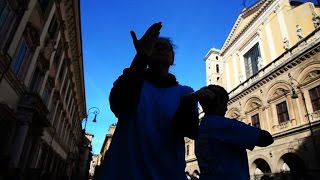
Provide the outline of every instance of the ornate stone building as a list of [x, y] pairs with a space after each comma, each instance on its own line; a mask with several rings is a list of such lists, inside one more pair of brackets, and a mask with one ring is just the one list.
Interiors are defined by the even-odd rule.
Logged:
[[[253, 151], [248, 151], [249, 166], [251, 177], [259, 179], [264, 173], [277, 179], [284, 176], [302, 176], [302, 174], [309, 174], [319, 178], [320, 174], [320, 125], [320, 23], [320, 12], [319, 5], [308, 1], [278, 0], [261, 0], [241, 12], [221, 50], [211, 49], [205, 57], [207, 80], [207, 84], [217, 84], [223, 86], [229, 93], [230, 100], [228, 104], [227, 116], [268, 131], [273, 135], [275, 141], [271, 146], [263, 148], [256, 147]], [[198, 169], [193, 150], [190, 150], [186, 157], [188, 164], [186, 170], [191, 173]], [[186, 146], [187, 151], [194, 146], [192, 141], [187, 141]]]
[[79, 0], [0, 0], [0, 136], [2, 140], [0, 144], [0, 177], [6, 177], [14, 175], [19, 175], [32, 179], [43, 178], [50, 176], [54, 178], [63, 177], [77, 177], [78, 168], [84, 135], [81, 126], [81, 121], [85, 116], [86, 112], [83, 67]]

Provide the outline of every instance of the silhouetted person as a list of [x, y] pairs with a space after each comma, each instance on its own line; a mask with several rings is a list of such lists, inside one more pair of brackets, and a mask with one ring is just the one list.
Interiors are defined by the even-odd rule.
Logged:
[[193, 98], [187, 98], [194, 91], [191, 87], [180, 85], [177, 81], [174, 75], [169, 73], [169, 68], [174, 64], [174, 47], [171, 41], [167, 38], [159, 37], [161, 27], [161, 23], [155, 23], [149, 28], [141, 39], [137, 40], [135, 33], [131, 32], [133, 40], [137, 53], [132, 62], [130, 67], [124, 70], [122, 75], [115, 81], [109, 97], [110, 107], [113, 112], [118, 119], [117, 126], [110, 146], [96, 179], [120, 180], [124, 180], [128, 179], [132, 180], [173, 179], [178, 180], [187, 179], [185, 172], [185, 154], [184, 137], [188, 137], [193, 139], [198, 136], [198, 120], [197, 101]]
[[200, 124], [199, 137], [196, 141], [196, 155], [201, 173], [200, 176], [200, 180], [207, 180], [211, 179], [220, 180], [250, 180], [246, 149], [252, 150], [256, 146], [264, 147], [273, 143], [273, 139], [269, 132], [248, 125], [235, 119], [231, 119], [224, 117], [227, 110], [227, 103], [229, 99], [228, 94], [223, 87], [215, 85], [210, 85], [199, 90], [197, 93], [205, 94], [206, 98], [200, 100], [200, 104], [202, 107], [205, 114]]

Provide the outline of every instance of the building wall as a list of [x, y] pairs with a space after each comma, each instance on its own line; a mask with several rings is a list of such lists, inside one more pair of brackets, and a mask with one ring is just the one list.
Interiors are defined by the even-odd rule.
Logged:
[[[248, 151], [250, 175], [259, 177], [263, 174], [271, 174], [275, 177], [283, 176], [284, 171], [295, 175], [305, 172], [320, 178], [319, 156], [319, 130], [320, 118], [319, 113], [320, 107], [313, 108], [309, 91], [320, 86], [320, 53], [319, 26], [314, 26], [313, 17], [319, 18], [319, 7], [310, 2], [298, 4], [287, 0], [261, 0], [240, 14], [233, 28], [221, 49], [216, 51], [221, 58], [224, 67], [217, 82], [211, 83], [220, 85], [227, 89], [230, 99], [226, 116], [237, 119], [253, 126], [252, 116], [258, 114], [261, 129], [268, 130], [273, 136], [275, 141], [271, 146], [263, 148], [256, 147], [253, 151]], [[257, 64], [257, 71], [247, 77], [248, 67], [245, 62], [245, 57], [251, 48], [258, 42], [262, 63]], [[284, 122], [279, 121], [277, 106], [283, 102], [287, 105], [288, 117]], [[194, 166], [194, 161], [187, 161], [187, 171], [191, 173], [199, 168]], [[207, 54], [206, 58], [206, 66], [211, 65], [213, 60]], [[207, 78], [216, 75], [207, 69]], [[302, 29], [302, 39], [298, 37], [298, 28]], [[289, 46], [285, 48], [285, 37], [289, 42]], [[185, 158], [189, 159], [194, 155], [190, 155]]]
[[2, 171], [1, 177], [11, 177], [20, 173], [24, 177], [33, 179], [42, 176], [63, 177], [70, 177], [77, 174], [78, 168], [79, 145], [84, 140], [84, 133], [81, 128], [81, 121], [86, 113], [82, 61], [82, 51], [79, 6], [79, 0], [67, 1], [57, 1], [53, 0], [43, 1], [33, 0], [27, 1], [1, 0], [1, 3], [9, 13], [1, 17], [4, 22], [0, 29], [0, 131], [5, 140], [1, 143], [0, 160]]

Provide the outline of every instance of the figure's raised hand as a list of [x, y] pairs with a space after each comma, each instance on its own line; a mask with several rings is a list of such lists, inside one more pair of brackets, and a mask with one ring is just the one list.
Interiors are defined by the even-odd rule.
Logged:
[[132, 37], [133, 43], [138, 54], [139, 53], [144, 54], [148, 56], [150, 56], [152, 52], [156, 41], [159, 36], [160, 32], [160, 30], [162, 27], [161, 21], [157, 23], [155, 23], [149, 27], [147, 31], [145, 33], [140, 40], [138, 40], [134, 31], [130, 31], [130, 33]]

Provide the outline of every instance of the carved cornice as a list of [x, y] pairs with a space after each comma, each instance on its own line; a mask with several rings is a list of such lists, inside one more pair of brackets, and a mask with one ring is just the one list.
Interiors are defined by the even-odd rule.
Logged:
[[[311, 47], [298, 55], [294, 56], [293, 57], [288, 59], [271, 71], [267, 73], [256, 82], [251, 84], [246, 88], [239, 93], [232, 97], [231, 96], [228, 105], [229, 105], [235, 102], [236, 102], [249, 94], [253, 92], [272, 80], [281, 75], [287, 72], [304, 61], [310, 58], [319, 53], [320, 53], [320, 41], [316, 43]], [[240, 87], [243, 83], [242, 83], [232, 91]], [[275, 61], [278, 59], [282, 58], [283, 55], [278, 57]], [[272, 66], [272, 63], [268, 64]], [[258, 74], [254, 75], [258, 77]], [[253, 78], [255, 77], [250, 77]]]
[[61, 3], [57, 7], [57, 16], [59, 20], [61, 33], [61, 37], [64, 44], [65, 57], [73, 60], [70, 64], [71, 67], [68, 69], [73, 72], [73, 78], [70, 80], [75, 82], [75, 87], [77, 98], [76, 97], [77, 102], [80, 106], [78, 110], [84, 115], [86, 110], [85, 101], [84, 81], [83, 72], [82, 51], [82, 47], [81, 30], [79, 0], [64, 0], [60, 1], [57, 1]]

